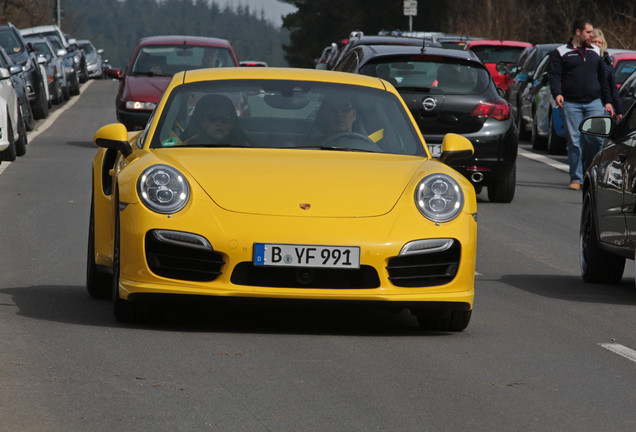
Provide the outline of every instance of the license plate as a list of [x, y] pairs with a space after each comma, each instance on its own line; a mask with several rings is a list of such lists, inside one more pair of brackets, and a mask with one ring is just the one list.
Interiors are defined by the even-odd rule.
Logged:
[[360, 265], [360, 248], [349, 246], [308, 245], [290, 244], [277, 244], [255, 243], [253, 263], [256, 265], [265, 266], [306, 267], [339, 268], [346, 268], [357, 269]]
[[429, 149], [429, 150], [434, 158], [439, 158], [441, 155], [442, 149], [442, 145], [440, 144], [427, 144]]

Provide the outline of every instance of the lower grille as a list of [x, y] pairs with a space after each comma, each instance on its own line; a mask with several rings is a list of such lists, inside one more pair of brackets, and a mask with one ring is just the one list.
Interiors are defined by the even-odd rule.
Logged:
[[194, 247], [186, 244], [178, 244], [174, 242], [161, 242], [150, 230], [145, 237], [145, 245], [146, 259], [149, 267], [152, 272], [160, 276], [173, 279], [192, 281], [211, 281], [217, 278], [221, 273], [221, 268], [224, 263], [221, 254], [212, 250], [208, 250]]
[[371, 289], [380, 287], [380, 281], [376, 270], [370, 266], [362, 266], [358, 269], [338, 269], [283, 267], [270, 267], [256, 266], [249, 262], [241, 262], [235, 268], [231, 277], [231, 283], [240, 285], [286, 288], [346, 289]]
[[391, 258], [387, 266], [390, 281], [396, 286], [403, 287], [417, 287], [441, 285], [452, 281], [456, 275], [458, 269], [461, 252], [461, 248], [460, 243], [456, 241], [448, 250], [434, 253], [405, 255]]

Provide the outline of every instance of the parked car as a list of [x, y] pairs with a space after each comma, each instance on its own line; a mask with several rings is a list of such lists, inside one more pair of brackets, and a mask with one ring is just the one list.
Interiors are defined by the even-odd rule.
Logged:
[[[82, 83], [88, 80], [88, 75], [85, 56], [82, 50], [77, 45], [76, 40], [62, 32], [58, 25], [45, 25], [41, 26], [31, 27], [21, 29], [20, 32], [25, 36], [37, 36], [51, 39], [52, 36], [59, 40], [63, 48], [67, 51], [67, 55], [72, 56], [73, 62], [73, 66], [77, 73], [79, 82]], [[70, 94], [76, 94], [73, 90]]]
[[612, 63], [614, 67], [616, 79], [617, 86], [619, 89], [622, 84], [632, 72], [636, 70], [636, 51], [626, 51], [622, 52], [619, 52], [612, 55]]
[[151, 114], [173, 75], [179, 71], [210, 67], [232, 67], [240, 65], [229, 41], [215, 38], [184, 36], [155, 36], [141, 39], [132, 54], [124, 73], [118, 68], [109, 69], [109, 75], [120, 80], [119, 89], [116, 98], [116, 109], [117, 119], [130, 130], [140, 129], [144, 128]]
[[267, 62], [263, 61], [253, 60], [244, 60], [239, 62], [239, 65], [243, 67], [268, 67], [268, 66]]
[[530, 43], [521, 41], [505, 40], [496, 40], [480, 39], [469, 41], [465, 47], [475, 53], [480, 60], [484, 63], [492, 76], [496, 85], [504, 90], [505, 94], [508, 95], [508, 89], [512, 79], [508, 69], [510, 65], [514, 64], [524, 49], [533, 45]]
[[[456, 133], [444, 137], [440, 161], [433, 159], [398, 93], [379, 79], [312, 69], [239, 67], [181, 71], [171, 79], [145, 131], [132, 134], [120, 123], [103, 126], [94, 136], [99, 148], [93, 162], [87, 262], [87, 288], [91, 296], [112, 298], [115, 318], [121, 321], [136, 320], [139, 302], [164, 295], [251, 298], [255, 299], [362, 302], [392, 309], [409, 308], [425, 330], [460, 331], [468, 326], [473, 306], [477, 228], [475, 191], [468, 180], [443, 163], [472, 154], [472, 144]], [[355, 117], [356, 131], [327, 136], [314, 135], [329, 117], [338, 124], [341, 116]], [[251, 115], [238, 116], [231, 101], [246, 95]], [[193, 134], [202, 134], [210, 128], [216, 135], [196, 142], [187, 140]], [[191, 100], [199, 101], [192, 110]]]
[[327, 69], [327, 60], [330, 54], [334, 48], [336, 44], [332, 42], [332, 44], [324, 48], [321, 54], [318, 58], [315, 59], [315, 68], [323, 70]]
[[71, 95], [79, 95], [81, 90], [80, 87], [80, 81], [78, 69], [79, 69], [80, 58], [76, 53], [68, 51], [65, 47], [57, 35], [48, 35], [46, 38], [54, 48], [58, 56], [62, 58], [64, 65], [64, 69], [67, 85], [63, 90], [65, 100], [69, 99]]
[[76, 41], [78, 45], [85, 54], [87, 69], [87, 73], [89, 78], [100, 79], [103, 77], [103, 60], [102, 55], [104, 51], [103, 49], [96, 49], [90, 40], [83, 39]]
[[461, 134], [471, 140], [474, 147], [474, 157], [463, 161], [454, 161], [451, 166], [466, 176], [479, 193], [483, 186], [487, 186], [489, 199], [494, 202], [512, 202], [516, 187], [516, 162], [518, 142], [508, 102], [503, 99], [486, 68], [472, 51], [428, 47], [389, 45], [360, 45], [349, 52], [336, 66], [336, 70], [380, 77], [393, 84], [409, 108], [434, 156], [439, 156], [444, 136], [449, 133]]
[[41, 68], [36, 55], [27, 45], [19, 30], [9, 22], [7, 25], [0, 26], [0, 44], [5, 51], [10, 57], [14, 63], [22, 67], [26, 85], [27, 85], [27, 96], [31, 105], [33, 114], [36, 119], [42, 119], [47, 117], [49, 112], [48, 87], [46, 79], [45, 71]]
[[619, 97], [621, 98], [623, 107], [626, 112], [629, 109], [636, 99], [636, 71], [633, 71], [625, 80], [621, 86], [619, 90]]
[[66, 77], [64, 69], [64, 60], [57, 55], [53, 47], [47, 39], [39, 37], [28, 37], [24, 39], [34, 48], [36, 53], [46, 59], [45, 67], [47, 75], [47, 80], [49, 91], [49, 95], [50, 101], [54, 104], [61, 104], [65, 99], [64, 95], [65, 93], [64, 88], [67, 87]]
[[512, 81], [510, 82], [507, 99], [511, 105], [512, 113], [513, 117], [517, 123], [517, 129], [519, 133], [519, 137], [524, 139], [530, 136], [531, 127], [530, 118], [524, 118], [520, 112], [520, 107], [522, 103], [521, 96], [528, 84], [533, 82], [533, 77], [536, 70], [544, 56], [563, 44], [555, 43], [550, 44], [538, 44], [524, 49], [515, 63], [508, 68]]
[[523, 120], [523, 124], [529, 124], [531, 128], [530, 140], [532, 144], [532, 148], [536, 150], [547, 150], [549, 154], [560, 155], [567, 153], [565, 125], [561, 118], [560, 111], [551, 93], [550, 88], [548, 74], [551, 56], [548, 52], [541, 61], [538, 67], [531, 77], [519, 98], [519, 115]]
[[6, 68], [0, 68], [0, 160], [5, 161], [14, 161], [16, 157], [26, 154], [27, 136], [26, 130], [20, 109], [18, 99], [11, 80], [11, 74]]
[[582, 133], [605, 138], [605, 145], [595, 157], [585, 176], [582, 188], [583, 194], [580, 227], [580, 267], [584, 282], [599, 283], [617, 283], [622, 279], [626, 259], [633, 260], [635, 256], [636, 240], [633, 234], [636, 230], [636, 214], [633, 210], [636, 205], [636, 179], [635, 175], [636, 155], [633, 144], [633, 139], [636, 133], [636, 110], [633, 104], [618, 125], [609, 117], [598, 116], [584, 119], [580, 127]]
[[15, 64], [11, 58], [6, 53], [0, 45], [0, 67], [9, 70], [13, 86], [17, 96], [21, 112], [27, 131], [33, 130], [35, 126], [35, 121], [27, 94], [27, 87], [22, 67]]

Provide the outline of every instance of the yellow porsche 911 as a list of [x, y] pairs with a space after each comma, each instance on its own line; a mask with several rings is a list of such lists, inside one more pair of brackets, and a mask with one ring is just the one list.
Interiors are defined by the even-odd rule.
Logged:
[[143, 131], [129, 132], [119, 123], [104, 126], [95, 133], [94, 142], [99, 148], [93, 163], [87, 271], [87, 291], [94, 297], [112, 297], [115, 318], [124, 322], [138, 319], [139, 303], [153, 296], [169, 295], [366, 302], [382, 306], [410, 309], [423, 329], [461, 331], [469, 325], [473, 305], [477, 225], [476, 197], [472, 184], [444, 163], [472, 155], [472, 144], [460, 135], [449, 134], [444, 139], [439, 160], [433, 158], [405, 104], [391, 84], [378, 78], [340, 72], [286, 68], [226, 68], [185, 71], [174, 76]]

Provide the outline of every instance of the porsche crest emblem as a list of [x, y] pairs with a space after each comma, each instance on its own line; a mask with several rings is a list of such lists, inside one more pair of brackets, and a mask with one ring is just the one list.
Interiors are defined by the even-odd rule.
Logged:
[[311, 208], [311, 204], [307, 203], [301, 203], [300, 202], [299, 207], [304, 210], [309, 210]]

